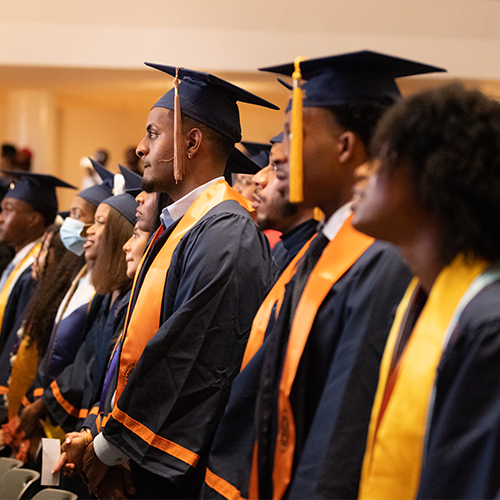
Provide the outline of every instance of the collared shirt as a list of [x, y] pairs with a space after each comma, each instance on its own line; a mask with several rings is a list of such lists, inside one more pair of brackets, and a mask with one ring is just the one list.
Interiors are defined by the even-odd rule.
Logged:
[[26, 256], [33, 248], [37, 244], [42, 240], [39, 237], [38, 239], [26, 245], [20, 250], [16, 253], [14, 257], [2, 274], [0, 281], [0, 291], [2, 290], [9, 277], [11, 273], [15, 268]]
[[182, 217], [187, 211], [196, 198], [206, 189], [211, 185], [217, 181], [224, 180], [224, 176], [220, 176], [198, 187], [183, 197], [162, 210], [160, 217], [161, 222], [165, 231], [172, 224]]
[[340, 208], [332, 215], [321, 229], [323, 233], [330, 241], [334, 239], [337, 234], [344, 223], [350, 215], [352, 213], [351, 208], [352, 203], [350, 202]]
[[[163, 209], [160, 219], [162, 224], [165, 229], [182, 217], [188, 210], [191, 205], [200, 194], [211, 185], [220, 180], [224, 180], [224, 176], [220, 176], [200, 186], [172, 204]], [[105, 439], [103, 434], [99, 432], [94, 441], [94, 449], [97, 456], [101, 461], [107, 465], [112, 466], [121, 463], [128, 458], [120, 449]]]

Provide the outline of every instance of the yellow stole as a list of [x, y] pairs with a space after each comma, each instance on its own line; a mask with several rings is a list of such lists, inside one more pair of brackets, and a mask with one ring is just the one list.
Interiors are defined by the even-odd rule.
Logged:
[[0, 292], [0, 329], [2, 324], [6, 306], [10, 295], [11, 290], [17, 278], [31, 263], [27, 262], [39, 253], [41, 247], [41, 243], [34, 245], [34, 246], [22, 260], [18, 263], [9, 276], [9, 277], [3, 288]]
[[418, 278], [413, 278], [398, 308], [381, 363], [379, 382], [372, 410], [366, 449], [363, 463], [359, 494], [359, 499], [411, 499], [417, 496], [421, 471], [427, 420], [430, 415], [431, 398], [436, 376], [436, 370], [447, 342], [464, 307], [488, 282], [481, 276], [486, 266], [485, 262], [477, 261], [470, 265], [466, 265], [462, 256], [458, 256], [452, 263], [441, 271], [435, 282], [398, 362], [390, 374], [390, 368], [396, 343], [404, 325], [407, 310], [418, 286]]
[[[144, 279], [133, 310], [129, 304], [124, 330], [125, 334], [120, 357], [120, 362], [115, 401], [115, 407], [131, 373], [140, 357], [146, 345], [158, 330], [160, 326], [161, 309], [166, 278], [172, 256], [178, 244], [184, 235], [190, 231], [199, 220], [214, 207], [224, 201], [232, 200], [236, 201], [249, 212], [252, 212], [251, 202], [238, 193], [224, 181], [220, 180], [212, 184], [197, 197], [170, 235], [160, 251], [151, 264]], [[135, 277], [132, 294], [133, 295], [137, 279], [145, 259], [153, 244], [152, 242], [141, 261]]]

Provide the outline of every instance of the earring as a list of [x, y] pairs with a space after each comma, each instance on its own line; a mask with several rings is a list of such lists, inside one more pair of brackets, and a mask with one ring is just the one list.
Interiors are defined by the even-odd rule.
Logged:
[[187, 155], [188, 159], [191, 159], [192, 157], [191, 153], [188, 153]]

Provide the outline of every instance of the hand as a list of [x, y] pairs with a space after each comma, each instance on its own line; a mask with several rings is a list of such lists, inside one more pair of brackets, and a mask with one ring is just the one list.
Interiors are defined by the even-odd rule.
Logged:
[[108, 472], [109, 467], [98, 458], [95, 452], [93, 442], [92, 442], [86, 447], [83, 459], [83, 472], [85, 475], [91, 492], [97, 495], [101, 483]]
[[126, 465], [122, 465], [110, 467], [108, 472], [100, 484], [97, 493], [97, 497], [101, 499], [120, 500], [118, 499], [131, 498], [135, 493], [135, 488], [133, 484], [132, 475], [130, 468], [127, 463]]
[[81, 472], [83, 464], [83, 460], [85, 449], [87, 445], [87, 438], [86, 440], [87, 431], [81, 432], [73, 432], [66, 434], [65, 440], [61, 446], [61, 455], [55, 467], [53, 472], [56, 472], [62, 469], [64, 475], [71, 477]]
[[39, 424], [39, 420], [45, 415], [45, 408], [42, 399], [40, 398], [32, 404], [24, 408], [21, 414], [20, 421], [20, 426], [25, 433], [25, 437], [28, 438], [33, 434]]

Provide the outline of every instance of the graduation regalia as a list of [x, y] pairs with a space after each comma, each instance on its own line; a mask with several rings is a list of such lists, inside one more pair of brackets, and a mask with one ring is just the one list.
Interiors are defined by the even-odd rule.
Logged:
[[[321, 473], [331, 455], [333, 465], [337, 460], [352, 461], [351, 470], [342, 472], [341, 490], [329, 492], [328, 498], [355, 498], [371, 404], [375, 389], [378, 364], [389, 329], [391, 316], [410, 278], [410, 273], [393, 247], [380, 242], [371, 244], [330, 289], [315, 315], [291, 390], [290, 400], [295, 428], [295, 438], [292, 481], [288, 495], [292, 498], [310, 498], [318, 494], [318, 490], [329, 485], [330, 477], [323, 483]], [[258, 476], [254, 491], [261, 498], [273, 498], [273, 458], [277, 437], [278, 393], [289, 332], [289, 316], [294, 284], [294, 278], [287, 286], [279, 315], [263, 344], [236, 379], [224, 417], [217, 432], [211, 452], [205, 487], [205, 498], [235, 498], [236, 492], [244, 498], [253, 497], [251, 482]], [[344, 429], [345, 420], [351, 420], [352, 426]], [[343, 435], [342, 445], [335, 440]], [[295, 320], [300, 323], [300, 310]], [[326, 248], [336, 244], [334, 239]]]
[[278, 270], [276, 280], [280, 276], [285, 269], [295, 257], [300, 250], [306, 243], [317, 231], [319, 223], [316, 219], [311, 219], [306, 221], [284, 234], [282, 234], [280, 239], [272, 249], [272, 256]]
[[[96, 456], [111, 443], [129, 457], [139, 496], [150, 498], [153, 494], [171, 498], [193, 497], [202, 483], [208, 451], [215, 429], [226, 403], [231, 383], [239, 367], [253, 317], [271, 284], [272, 268], [269, 246], [264, 235], [258, 232], [251, 215], [251, 204], [223, 180], [214, 179], [184, 195], [179, 217], [164, 213], [165, 232], [159, 231], [144, 256], [136, 277], [119, 357], [116, 385], [107, 391], [115, 396], [111, 415], [94, 441]], [[173, 179], [182, 180], [186, 153], [180, 128], [183, 116], [190, 117], [229, 139], [234, 144], [242, 139], [237, 101], [278, 109], [274, 105], [213, 75], [186, 69], [146, 63], [175, 77], [174, 88], [159, 99], [153, 106], [173, 110]], [[259, 168], [234, 147], [226, 165], [226, 180], [234, 172], [254, 173]], [[175, 221], [170, 225], [165, 221], [168, 217]], [[107, 462], [119, 463], [122, 457]]]
[[[360, 498], [494, 498], [500, 486], [497, 471], [498, 426], [500, 417], [496, 368], [499, 348], [498, 335], [499, 328], [498, 297], [500, 274], [498, 269], [485, 269], [485, 262], [464, 263], [461, 255], [440, 272], [427, 298], [415, 278], [399, 307], [384, 354], [377, 391], [372, 413], [360, 488]], [[417, 300], [423, 294], [424, 301]]]
[[110, 307], [111, 295], [95, 295], [91, 303], [87, 318], [87, 330], [83, 341], [74, 359], [43, 392], [43, 402], [52, 423], [61, 427], [67, 432], [79, 430], [93, 405], [99, 398], [100, 393], [107, 364], [113, 345], [123, 326], [130, 296], [130, 290], [120, 295]]
[[[40, 248], [39, 240], [35, 237], [32, 241], [17, 253], [12, 262], [14, 267], [8, 275], [8, 267], [2, 279], [2, 289], [0, 293], [0, 320], [1, 324], [0, 337], [0, 393], [4, 394], [8, 392], [7, 384], [11, 369], [10, 360], [11, 350], [17, 339], [17, 333], [22, 323], [25, 308], [31, 298], [35, 283], [31, 276], [31, 266]], [[5, 194], [4, 199], [11, 198], [21, 200], [43, 216], [46, 227], [54, 221], [58, 210], [56, 187], [74, 188], [75, 187], [51, 175], [29, 173], [22, 171], [8, 171], [9, 176], [17, 180], [9, 186], [9, 191]], [[4, 406], [3, 397], [0, 406]]]
[[32, 246], [27, 258], [19, 270], [12, 272], [17, 274], [13, 276], [12, 286], [9, 292], [3, 315], [0, 334], [0, 388], [2, 404], [0, 406], [5, 406], [3, 395], [8, 393], [8, 380], [11, 372], [10, 357], [13, 346], [18, 341], [17, 332], [21, 326], [25, 308], [30, 300], [37, 282], [31, 277], [31, 265], [34, 261], [34, 255], [39, 251], [39, 244], [35, 242]]
[[[248, 212], [237, 201], [227, 200], [219, 203], [202, 217], [185, 233], [173, 252], [162, 294], [159, 330], [153, 333], [135, 367], [125, 373], [129, 378], [103, 431], [105, 438], [125, 452], [131, 460], [145, 469], [167, 479], [172, 489], [179, 488], [183, 496], [196, 490], [202, 481], [206, 457], [213, 433], [226, 403], [231, 382], [239, 367], [253, 317], [269, 286], [272, 275], [268, 244], [262, 234], [258, 232]], [[175, 230], [176, 225], [159, 237], [148, 253], [135, 283], [131, 315], [149, 313], [138, 309], [137, 303], [154, 260], [160, 254]]]
[[[280, 278], [288, 275], [285, 288], [268, 303], [275, 309], [257, 315], [243, 364], [244, 368], [236, 380], [226, 412], [214, 439], [205, 481], [205, 496], [211, 498], [310, 498], [317, 496], [328, 498], [356, 498], [371, 404], [375, 393], [379, 362], [388, 333], [392, 314], [410, 279], [410, 272], [393, 247], [372, 240], [353, 229], [344, 206], [326, 223], [325, 234], [342, 219], [343, 224], [319, 256], [312, 257], [319, 249], [315, 243], [319, 238], [326, 239], [321, 232], [313, 239], [302, 260], [294, 260]], [[302, 107], [326, 108], [367, 101], [383, 102], [400, 96], [394, 77], [439, 70], [433, 67], [368, 51], [309, 60], [297, 59], [295, 63], [263, 69], [293, 77], [293, 91], [290, 156], [290, 202], [302, 202]], [[323, 474], [332, 466], [342, 469], [334, 475]], [[284, 284], [279, 279], [270, 295]], [[297, 268], [295, 274], [287, 272], [293, 267]], [[301, 89], [301, 78], [308, 80]]]

